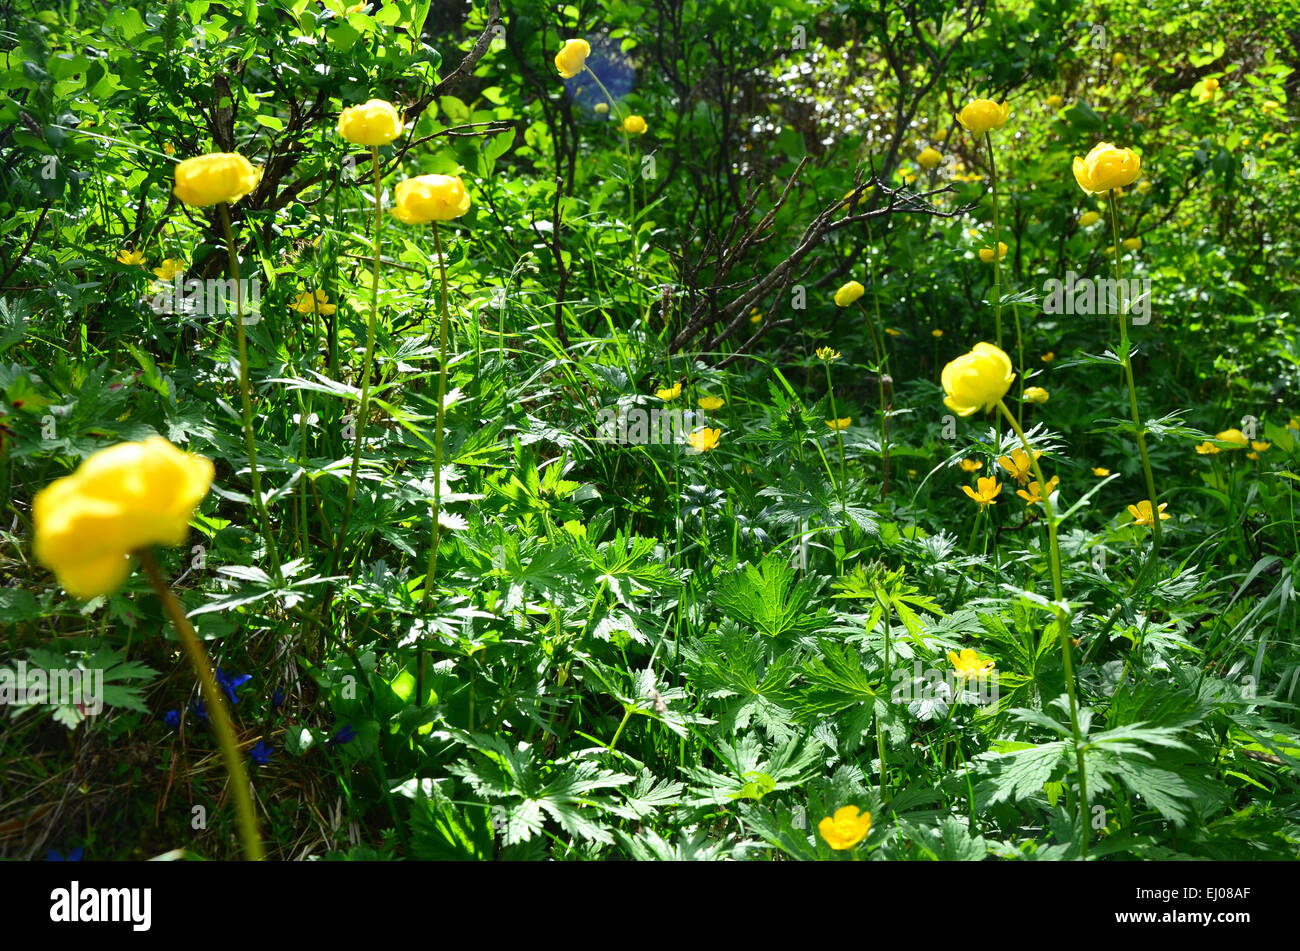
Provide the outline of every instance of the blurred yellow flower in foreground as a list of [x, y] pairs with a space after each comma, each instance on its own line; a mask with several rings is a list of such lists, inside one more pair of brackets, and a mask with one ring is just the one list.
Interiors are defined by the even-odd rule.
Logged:
[[1015, 378], [1008, 355], [992, 344], [980, 342], [970, 351], [949, 362], [941, 372], [941, 383], [946, 394], [944, 404], [961, 416], [969, 416], [981, 409], [991, 410], [1006, 393]]
[[204, 457], [183, 452], [158, 435], [141, 442], [120, 443], [91, 455], [71, 475], [57, 480], [36, 494], [32, 506], [35, 558], [53, 571], [60, 583], [72, 596], [87, 599], [112, 593], [128, 577], [130, 552], [152, 545], [178, 545], [185, 541], [192, 512], [208, 491], [214, 475], [213, 463]]
[[948, 659], [953, 668], [962, 679], [978, 678], [983, 674], [994, 669], [995, 661], [982, 659], [975, 650], [967, 648], [962, 650], [960, 656], [954, 651], [948, 651]]
[[982, 508], [992, 504], [996, 504], [996, 497], [1000, 494], [1002, 486], [994, 476], [980, 477], [977, 481], [978, 491], [974, 490], [969, 486], [961, 486], [962, 491]]
[[847, 805], [836, 810], [832, 817], [823, 818], [817, 827], [822, 837], [832, 849], [839, 851], [850, 849], [866, 837], [871, 827], [872, 821], [870, 812], [860, 812], [857, 806]]
[[[1153, 526], [1152, 503], [1148, 500], [1144, 500], [1134, 505], [1130, 504], [1127, 509], [1137, 525], [1144, 526]], [[1161, 520], [1167, 520], [1172, 517], [1165, 513], [1168, 503], [1160, 503], [1158, 510]]]

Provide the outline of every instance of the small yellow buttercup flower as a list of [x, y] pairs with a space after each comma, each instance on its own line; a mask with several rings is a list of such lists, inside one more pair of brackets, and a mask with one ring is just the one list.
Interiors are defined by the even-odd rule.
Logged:
[[959, 461], [960, 469], [967, 473], [973, 473], [978, 471], [983, 467], [983, 462], [977, 459], [965, 458]]
[[687, 435], [687, 441], [692, 448], [698, 452], [705, 452], [710, 451], [718, 445], [721, 433], [720, 429], [707, 427]]
[[408, 179], [397, 185], [394, 192], [395, 206], [392, 213], [405, 224], [424, 224], [455, 219], [466, 213], [470, 206], [470, 198], [461, 179], [457, 176], [431, 174]]
[[1062, 106], [1064, 101], [1062, 96], [1056, 94], [1052, 94], [1047, 97], [1045, 101], [1047, 106], [1051, 108], [1058, 108]]
[[1113, 67], [1117, 68], [1124, 65], [1127, 59], [1125, 54], [1121, 52], [1117, 52], [1113, 54], [1111, 62]]
[[1023, 395], [1024, 400], [1030, 402], [1037, 404], [1042, 404], [1048, 401], [1049, 397], [1048, 391], [1042, 387], [1035, 386], [1026, 388]]
[[1033, 461], [1022, 448], [1017, 448], [1008, 456], [1001, 456], [996, 459], [997, 463], [1020, 484], [1024, 486], [1032, 469], [1032, 462], [1041, 457], [1041, 451], [1034, 450]]
[[[991, 263], [994, 259], [994, 252], [992, 248], [987, 246], [979, 249], [978, 253], [981, 260], [985, 263]], [[1004, 242], [998, 242], [997, 257], [999, 261], [1006, 257], [1008, 249], [1008, 245]]]
[[206, 207], [222, 203], [234, 203], [250, 193], [258, 183], [259, 173], [244, 157], [236, 153], [212, 153], [181, 161], [174, 169], [175, 182], [174, 193], [183, 203], [197, 207]]
[[1251, 448], [1256, 452], [1263, 452], [1267, 450], [1271, 447], [1271, 442], [1265, 441], [1257, 441], [1251, 440]]
[[1095, 476], [1100, 478], [1108, 476], [1111, 474], [1111, 470], [1105, 467], [1092, 467], [1091, 471]]
[[1126, 250], [1136, 251], [1142, 249], [1142, 239], [1135, 237], [1123, 239], [1122, 245]]
[[757, 306], [751, 309], [749, 317], [750, 322], [756, 325], [762, 322], [763, 318], [763, 315]]
[[208, 491], [214, 475], [214, 465], [207, 458], [183, 452], [158, 435], [141, 442], [120, 443], [91, 455], [71, 474], [38, 491], [32, 502], [35, 559], [52, 570], [68, 593], [83, 600], [111, 593], [124, 582], [130, 570], [129, 553], [153, 545], [179, 545], [185, 540], [193, 510]]
[[1009, 104], [1005, 102], [999, 105], [991, 100], [981, 98], [971, 102], [957, 114], [957, 119], [964, 128], [976, 135], [981, 135], [1002, 126], [1009, 117]]
[[857, 806], [847, 805], [836, 810], [833, 817], [826, 817], [821, 820], [818, 826], [819, 833], [831, 848], [838, 851], [850, 849], [863, 840], [870, 831], [872, 820], [870, 812], [860, 812]]
[[336, 305], [330, 303], [328, 297], [323, 290], [318, 289], [314, 293], [305, 291], [298, 295], [292, 307], [294, 311], [301, 314], [317, 313], [327, 316], [335, 314], [337, 309]]
[[682, 383], [678, 382], [669, 387], [656, 390], [655, 395], [660, 399], [666, 401], [670, 401], [679, 397], [682, 391]]
[[632, 135], [637, 135], [644, 134], [647, 130], [647, 124], [644, 118], [638, 115], [629, 115], [623, 122], [620, 127], [623, 132]]
[[1253, 450], [1245, 454], [1247, 458], [1253, 461], [1257, 461], [1259, 458], [1259, 453]]
[[1045, 490], [1037, 480], [1029, 482], [1028, 490], [1019, 489], [1016, 494], [1024, 500], [1028, 506], [1042, 503], [1045, 498], [1049, 498], [1059, 484], [1059, 478], [1054, 476], [1049, 479]]
[[704, 396], [697, 401], [700, 408], [711, 412], [720, 409], [725, 403], [725, 399], [715, 396]]
[[1206, 102], [1215, 98], [1219, 90], [1220, 86], [1219, 80], [1212, 77], [1205, 79], [1201, 85], [1201, 90], [1198, 94], [1198, 100], [1201, 102]]
[[966, 648], [961, 651], [960, 656], [954, 651], [948, 651], [948, 660], [960, 678], [965, 679], [978, 679], [986, 673], [993, 670], [995, 666], [995, 661], [982, 659], [974, 649]]
[[1050, 364], [1055, 361], [1055, 355], [1053, 351], [1049, 351], [1049, 352], [1041, 356], [1040, 359], [1042, 362]]
[[937, 150], [932, 147], [927, 146], [917, 157], [918, 164], [927, 169], [932, 169], [938, 166], [942, 160], [942, 154]]
[[162, 261], [159, 267], [153, 268], [153, 272], [161, 281], [170, 281], [179, 273], [183, 272], [185, 265], [183, 261], [176, 259], [167, 258]]
[[978, 491], [974, 490], [969, 486], [964, 485], [960, 487], [964, 493], [983, 508], [996, 503], [996, 497], [1000, 494], [1002, 486], [994, 476], [979, 477], [977, 481]]
[[980, 342], [971, 351], [948, 362], [941, 374], [941, 383], [946, 394], [944, 404], [961, 416], [970, 416], [980, 409], [990, 410], [1003, 398], [1015, 378], [1010, 359], [1005, 352], [992, 344]]
[[590, 45], [585, 39], [572, 39], [566, 41], [561, 51], [555, 56], [554, 63], [561, 77], [567, 79], [577, 76], [585, 67], [585, 62], [591, 51]]
[[340, 114], [337, 125], [338, 132], [348, 141], [358, 145], [374, 147], [390, 143], [400, 135], [403, 129], [403, 120], [393, 103], [380, 99], [372, 99], [363, 104], [346, 108]]
[[842, 307], [847, 307], [865, 294], [865, 287], [859, 281], [850, 281], [840, 287], [836, 292], [834, 296], [834, 301], [837, 306]]
[[1204, 455], [1211, 455], [1218, 454], [1222, 451], [1221, 448], [1208, 441], [1204, 441], [1195, 447], [1195, 451], [1199, 454]]
[[1086, 228], [1096, 223], [1101, 219], [1101, 215], [1096, 211], [1089, 211], [1081, 215], [1078, 221], [1080, 227]]
[[1118, 148], [1107, 142], [1101, 142], [1092, 149], [1085, 158], [1074, 157], [1073, 162], [1073, 172], [1077, 182], [1083, 190], [1091, 194], [1100, 194], [1129, 185], [1139, 177], [1141, 169], [1140, 157], [1129, 148]]
[[896, 337], [901, 336], [901, 331], [894, 328], [887, 328], [883, 329], [885, 333], [892, 337]]
[[944, 330], [937, 328], [931, 330], [931, 336], [937, 339], [942, 338], [944, 334]]
[[825, 423], [832, 431], [841, 431], [848, 428], [852, 421], [852, 417], [846, 417], [833, 420], [826, 420]]
[[841, 355], [839, 352], [829, 347], [821, 347], [816, 350], [815, 354], [818, 359], [828, 362], [831, 362], [840, 359]]
[[132, 249], [123, 248], [116, 256], [116, 260], [124, 265], [141, 266], [145, 265], [145, 257], [143, 253]]
[[1233, 448], [1245, 448], [1250, 441], [1240, 429], [1231, 428], [1216, 434], [1216, 439], [1223, 442], [1227, 442], [1233, 444]]
[[[1144, 500], [1135, 505], [1131, 504], [1126, 508], [1138, 526], [1153, 526], [1152, 503], [1148, 500]], [[1160, 503], [1158, 511], [1161, 520], [1167, 520], [1172, 517], [1165, 513], [1168, 503]]]

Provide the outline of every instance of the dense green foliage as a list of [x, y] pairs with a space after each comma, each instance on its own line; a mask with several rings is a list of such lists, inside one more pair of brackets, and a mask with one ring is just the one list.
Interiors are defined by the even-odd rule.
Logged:
[[[610, 0], [577, 4], [329, 0], [22, 0], [4, 6], [0, 159], [0, 668], [103, 671], [103, 712], [55, 703], [0, 708], [0, 855], [34, 857], [78, 847], [97, 859], [244, 854], [227, 774], [175, 628], [144, 572], [90, 602], [71, 597], [32, 553], [34, 495], [105, 446], [159, 435], [216, 463], [187, 544], [154, 552], [224, 681], [271, 858], [1295, 858], [1300, 851], [1299, 485], [1300, 37], [1295, 1], [1035, 0], [823, 4], [798, 0]], [[944, 405], [943, 365], [997, 334], [1018, 375], [1005, 400], [1059, 487], [1050, 511], [1004, 466], [1023, 442], [998, 411], [959, 417]], [[172, 300], [185, 281], [235, 277], [221, 215], [172, 195], [175, 162], [209, 152], [240, 152], [262, 171], [255, 191], [228, 207], [247, 317]], [[377, 174], [387, 208], [404, 178], [460, 174], [473, 200], [468, 214], [432, 228], [381, 216], [373, 369], [367, 381]], [[1049, 280], [1108, 278], [1118, 268], [1148, 290], [1128, 317], [1051, 312]], [[1143, 177], [1110, 204], [1081, 190], [1070, 165], [1104, 140], [1139, 152]], [[372, 157], [337, 132], [339, 111], [374, 97], [397, 104], [407, 129]], [[865, 839], [834, 850], [818, 823], [848, 804], [872, 815]], [[954, 118], [976, 96], [1010, 103], [1011, 119], [984, 139]], [[952, 675], [964, 649], [996, 669], [992, 698]], [[554, 56], [574, 36], [591, 41], [590, 71], [561, 80]], [[245, 330], [256, 470], [244, 441], [237, 323]], [[1148, 475], [1169, 518], [1158, 539], [1128, 509], [1148, 497]], [[717, 433], [716, 444], [651, 424], [666, 410]], [[986, 508], [961, 491], [991, 475], [1002, 489]], [[833, 297], [850, 280], [866, 292], [844, 308]], [[627, 113], [646, 117], [644, 135], [619, 130]], [[997, 271], [978, 252], [1006, 242]]]

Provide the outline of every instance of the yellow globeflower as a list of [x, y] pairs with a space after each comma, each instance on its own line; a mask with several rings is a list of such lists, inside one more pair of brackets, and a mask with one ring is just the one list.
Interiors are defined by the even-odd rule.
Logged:
[[39, 491], [32, 502], [35, 559], [53, 571], [60, 583], [73, 596], [85, 599], [112, 593], [129, 574], [129, 553], [151, 545], [178, 545], [185, 540], [192, 511], [208, 491], [214, 474], [213, 463], [204, 457], [183, 452], [161, 437], [155, 436], [144, 441], [123, 443], [101, 450], [84, 461], [76, 471]]
[[596, 114], [605, 115], [609, 113], [609, 104], [605, 102], [598, 102], [593, 106], [593, 110]]
[[1250, 441], [1240, 429], [1231, 428], [1216, 434], [1216, 439], [1223, 442], [1227, 442], [1233, 444], [1233, 448], [1245, 448]]
[[390, 143], [400, 135], [403, 129], [403, 120], [394, 105], [386, 100], [372, 99], [363, 104], [346, 108], [340, 114], [337, 125], [338, 132], [348, 141], [358, 145], [374, 147]]
[[983, 465], [982, 461], [970, 458], [964, 458], [959, 463], [961, 469], [967, 473], [973, 473], [979, 471]]
[[1027, 480], [1032, 469], [1032, 461], [1041, 458], [1041, 451], [1035, 450], [1031, 461], [1029, 455], [1021, 448], [1017, 448], [1008, 456], [1001, 456], [997, 458], [997, 463], [1023, 486]]
[[466, 213], [470, 206], [470, 198], [461, 179], [457, 176], [432, 174], [405, 180], [396, 186], [394, 194], [395, 202], [393, 214], [406, 224], [424, 224], [455, 219]]
[[996, 503], [996, 496], [1000, 494], [1002, 486], [994, 476], [979, 477], [977, 483], [978, 491], [974, 490], [969, 486], [962, 486], [961, 488], [965, 494], [983, 508]]
[[242, 156], [235, 153], [212, 153], [181, 161], [174, 169], [175, 182], [174, 193], [183, 203], [197, 207], [206, 207], [224, 202], [233, 203], [250, 193], [258, 184], [259, 172]]
[[1027, 490], [1019, 489], [1016, 494], [1024, 500], [1028, 506], [1042, 503], [1045, 498], [1049, 498], [1059, 484], [1059, 478], [1055, 476], [1049, 479], [1045, 491], [1038, 481], [1031, 481]]
[[1196, 453], [1203, 455], [1211, 455], [1218, 454], [1222, 451], [1219, 447], [1208, 441], [1204, 441], [1195, 447]]
[[1006, 393], [1015, 378], [1008, 355], [992, 344], [980, 342], [969, 352], [958, 357], [945, 366], [941, 375], [941, 381], [946, 394], [944, 404], [961, 416], [969, 416], [981, 409], [991, 410]]
[[1064, 101], [1062, 96], [1054, 94], [1048, 96], [1045, 101], [1047, 106], [1051, 108], [1058, 108], [1062, 106]]
[[721, 433], [721, 429], [707, 427], [687, 435], [687, 441], [692, 448], [699, 452], [707, 452], [715, 448], [718, 444]]
[[682, 389], [682, 382], [677, 382], [670, 387], [656, 390], [655, 395], [660, 399], [666, 401], [670, 401], [675, 399], [680, 396]]
[[145, 257], [143, 253], [132, 249], [123, 248], [116, 256], [116, 260], [124, 265], [143, 266], [145, 262]]
[[296, 312], [302, 314], [317, 313], [328, 316], [336, 313], [337, 307], [330, 302], [324, 291], [318, 289], [314, 293], [305, 291], [298, 295], [292, 309]]
[[1111, 470], [1105, 467], [1092, 467], [1092, 473], [1096, 476], [1100, 478], [1108, 476], [1111, 474]]
[[1142, 249], [1142, 239], [1135, 237], [1123, 239], [1122, 243], [1123, 247], [1128, 250], [1135, 251]]
[[1024, 400], [1030, 402], [1037, 404], [1042, 404], [1048, 401], [1049, 397], [1048, 391], [1042, 387], [1035, 386], [1025, 389], [1023, 396]]
[[1095, 211], [1089, 211], [1080, 216], [1078, 222], [1081, 228], [1086, 228], [1100, 221], [1101, 215]]
[[554, 61], [561, 78], [568, 79], [576, 76], [585, 68], [585, 62], [591, 51], [589, 43], [583, 39], [572, 39], [566, 41], [563, 48], [555, 57]]
[[832, 431], [841, 431], [848, 428], [852, 421], [852, 417], [846, 417], [833, 420], [826, 420], [825, 423]]
[[162, 261], [159, 267], [153, 269], [154, 275], [163, 281], [170, 281], [179, 273], [183, 272], [185, 266], [183, 261], [176, 259], [167, 258]]
[[706, 396], [699, 399], [698, 404], [700, 408], [711, 412], [719, 409], [726, 403], [723, 398], [712, 396]]
[[1140, 176], [1141, 164], [1140, 157], [1129, 148], [1118, 148], [1105, 141], [1095, 146], [1085, 158], [1074, 157], [1073, 172], [1077, 182], [1083, 190], [1091, 194], [1099, 194], [1131, 184]]
[[958, 120], [964, 128], [976, 135], [981, 135], [993, 129], [1001, 127], [1009, 118], [1009, 104], [1004, 102], [1000, 105], [988, 99], [976, 99], [963, 108], [957, 115]]
[[962, 650], [960, 656], [954, 651], [947, 652], [949, 661], [960, 678], [964, 680], [978, 678], [983, 674], [994, 669], [995, 661], [982, 659], [975, 650], [967, 648]]
[[[994, 258], [994, 250], [990, 247], [981, 247], [978, 253], [981, 260], [985, 263], [991, 263]], [[1008, 245], [1004, 242], [998, 242], [997, 257], [999, 261], [1006, 257], [1008, 249]]]
[[620, 127], [626, 134], [637, 135], [644, 134], [647, 130], [647, 124], [644, 118], [638, 115], [629, 115], [623, 122]]
[[[1154, 522], [1151, 501], [1143, 500], [1135, 505], [1131, 504], [1126, 507], [1137, 525], [1144, 526], [1152, 526]], [[1168, 503], [1160, 503], [1158, 509], [1160, 520], [1168, 520], [1171, 516], [1165, 513]]]
[[839, 288], [834, 295], [834, 301], [837, 306], [842, 307], [847, 307], [861, 297], [866, 292], [864, 287], [859, 281], [850, 281]]
[[924, 169], [932, 169], [938, 166], [942, 160], [942, 154], [937, 150], [932, 147], [927, 146], [918, 156], [917, 161]]
[[832, 817], [823, 818], [817, 827], [822, 837], [832, 849], [839, 851], [850, 849], [866, 837], [871, 827], [872, 821], [870, 812], [860, 812], [857, 806], [847, 805], [836, 810]]
[[942, 329], [936, 328], [937, 329], [932, 329], [931, 334], [935, 339], [943, 338], [944, 332]]

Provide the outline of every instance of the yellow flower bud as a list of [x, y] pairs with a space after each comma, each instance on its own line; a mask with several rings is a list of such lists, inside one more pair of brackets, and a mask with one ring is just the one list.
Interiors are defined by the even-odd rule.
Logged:
[[609, 104], [605, 102], [598, 102], [593, 107], [594, 113], [602, 115], [608, 114], [609, 110]]
[[470, 206], [470, 198], [460, 177], [432, 174], [405, 180], [397, 185], [394, 193], [395, 199], [394, 215], [405, 224], [426, 224], [431, 222], [452, 220], [465, 214]]
[[1030, 402], [1037, 404], [1042, 404], [1048, 401], [1049, 397], [1048, 391], [1042, 387], [1035, 386], [1026, 388], [1023, 395], [1024, 400]]
[[981, 135], [993, 129], [1001, 127], [1009, 118], [1009, 104], [1004, 102], [1000, 105], [988, 99], [976, 99], [965, 107], [957, 114], [957, 118], [964, 128], [976, 135]]
[[644, 134], [647, 130], [647, 124], [644, 118], [638, 115], [631, 115], [625, 119], [620, 128], [627, 134], [636, 135]]
[[403, 127], [403, 120], [392, 103], [379, 99], [372, 99], [363, 104], [343, 109], [339, 117], [337, 127], [339, 134], [354, 144], [370, 147], [375, 147], [391, 142], [401, 134]]
[[991, 344], [980, 342], [969, 352], [958, 357], [945, 366], [941, 375], [941, 381], [946, 394], [944, 404], [961, 416], [969, 416], [981, 409], [992, 409], [1004, 396], [1015, 378], [1010, 359], [1005, 352]]
[[1110, 143], [1102, 142], [1093, 148], [1085, 158], [1075, 157], [1073, 161], [1073, 173], [1080, 187], [1088, 193], [1096, 194], [1129, 185], [1139, 177], [1141, 166], [1140, 158], [1129, 148], [1120, 149]]
[[1081, 228], [1085, 228], [1089, 227], [1099, 221], [1102, 215], [1095, 211], [1089, 211], [1081, 215], [1078, 222]]
[[1122, 241], [1122, 245], [1126, 250], [1136, 251], [1142, 249], [1142, 243], [1141, 238], [1133, 237], [1131, 238], [1127, 238]]
[[837, 306], [842, 307], [846, 307], [856, 301], [864, 294], [865, 290], [864, 286], [858, 281], [850, 281], [839, 288], [834, 295], [834, 301]]
[[[994, 259], [994, 252], [992, 247], [983, 247], [978, 252], [981, 260], [985, 263], [992, 263]], [[1004, 242], [999, 242], [997, 257], [999, 261], [1006, 257], [1008, 249], [1008, 245]]]
[[585, 67], [585, 62], [591, 51], [590, 45], [585, 39], [572, 39], [565, 42], [564, 47], [555, 57], [555, 65], [561, 77], [567, 79], [577, 76]]
[[192, 511], [207, 493], [214, 475], [214, 466], [207, 458], [183, 452], [157, 435], [142, 442], [121, 443], [93, 454], [71, 475], [57, 480], [36, 494], [32, 506], [35, 558], [52, 571], [69, 594], [84, 599], [110, 594], [125, 581], [130, 569], [129, 553], [151, 545], [178, 545], [185, 540]]
[[174, 194], [184, 203], [196, 207], [206, 207], [224, 202], [233, 203], [250, 193], [258, 183], [260, 173], [242, 156], [235, 153], [211, 153], [182, 161], [176, 165]]
[[918, 163], [925, 169], [932, 169], [938, 166], [942, 160], [942, 153], [931, 147], [926, 147], [919, 155], [917, 159]]

